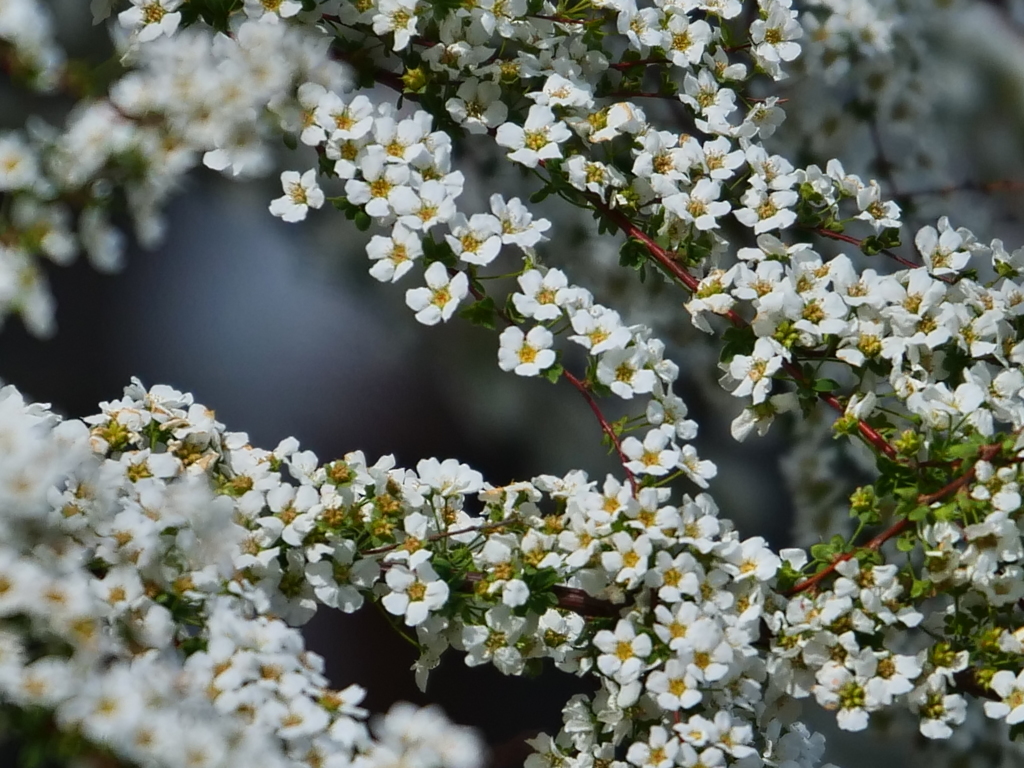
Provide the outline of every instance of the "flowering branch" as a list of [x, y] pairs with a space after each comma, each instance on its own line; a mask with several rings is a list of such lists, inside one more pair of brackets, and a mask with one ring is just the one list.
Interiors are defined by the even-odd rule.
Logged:
[[[908, 518], [902, 518], [885, 530], [875, 536], [864, 545], [836, 557], [824, 568], [812, 576], [799, 582], [785, 593], [790, 596], [815, 588], [824, 579], [833, 573], [838, 565], [855, 557], [859, 552], [879, 550], [886, 542], [902, 533], [912, 524]], [[917, 505], [928, 506], [951, 495], [969, 483], [974, 479], [977, 469], [976, 461], [967, 471], [935, 492], [918, 496]], [[978, 461], [989, 461], [1002, 450], [1002, 442], [983, 446], [978, 455]]]
[[[620, 211], [609, 207], [599, 200], [593, 200], [594, 205], [629, 236], [643, 243], [657, 262], [692, 292], [696, 291], [700, 284], [698, 280], [679, 265], [670, 255]], [[866, 441], [888, 458], [895, 459], [897, 452], [879, 432], [862, 420], [858, 419], [858, 430]], [[845, 413], [845, 407], [836, 397], [827, 393], [819, 393], [818, 398], [839, 413]], [[808, 384], [806, 378], [798, 366], [787, 360], [782, 367], [799, 383]], [[745, 327], [748, 323], [731, 309], [722, 314], [736, 327]], [[830, 231], [822, 229], [823, 234]], [[845, 239], [845, 235], [837, 239]]]

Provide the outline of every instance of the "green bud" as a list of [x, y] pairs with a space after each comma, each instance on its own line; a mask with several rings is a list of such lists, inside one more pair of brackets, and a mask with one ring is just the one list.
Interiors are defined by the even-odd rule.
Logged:
[[893, 444], [899, 454], [903, 456], [915, 456], [921, 447], [921, 437], [915, 432], [909, 429], [904, 431], [894, 440]]
[[424, 67], [419, 66], [412, 68], [407, 68], [405, 72], [401, 77], [405, 91], [413, 93], [422, 93], [429, 81], [429, 73]]

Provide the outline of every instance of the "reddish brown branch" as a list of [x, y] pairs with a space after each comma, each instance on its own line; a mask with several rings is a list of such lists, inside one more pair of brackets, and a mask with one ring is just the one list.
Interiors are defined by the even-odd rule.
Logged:
[[918, 497], [918, 503], [922, 505], [929, 505], [954, 493], [974, 479], [976, 472], [977, 461], [989, 461], [1000, 453], [1002, 447], [1002, 443], [995, 443], [984, 446], [979, 452], [978, 457], [964, 474], [955, 479], [948, 484], [932, 494], [925, 495]]
[[862, 547], [858, 549], [838, 556], [826, 567], [812, 576], [794, 585], [786, 594], [791, 596], [813, 588], [824, 579], [835, 571], [836, 567], [841, 563], [851, 559], [860, 551], [869, 550], [877, 550], [887, 541], [903, 532], [910, 524], [909, 519], [904, 518], [873, 538]]
[[[857, 420], [858, 430], [864, 439], [877, 450], [881, 452], [889, 459], [895, 461], [897, 457], [897, 452], [893, 446], [889, 444], [879, 432], [862, 420]], [[818, 398], [838, 413], [845, 413], [845, 407], [835, 396], [825, 393], [821, 393]], [[787, 371], [791, 365], [803, 380], [803, 375], [794, 364], [786, 363]]]
[[627, 70], [633, 67], [640, 66], [647, 66], [663, 64], [672, 64], [668, 59], [641, 59], [633, 61], [628, 61], [616, 62], [609, 64], [609, 69], [623, 70]]
[[[854, 245], [860, 248], [864, 240], [842, 233], [833, 231], [823, 227], [816, 227], [811, 230], [824, 237]], [[904, 266], [914, 269], [920, 268], [922, 265], [915, 263], [895, 253], [888, 249], [881, 249], [882, 253]]]
[[637, 496], [639, 488], [638, 483], [634, 475], [626, 466], [629, 461], [628, 457], [623, 453], [620, 440], [612, 425], [606, 419], [586, 383], [582, 381], [566, 370], [563, 374], [568, 381], [578, 390], [585, 399], [598, 420], [602, 430], [608, 437], [615, 449], [623, 466], [624, 471], [632, 489], [633, 497]]
[[[579, 589], [563, 586], [553, 586], [552, 590], [558, 599], [558, 607], [565, 609], [586, 617], [617, 617], [621, 607], [607, 601], [598, 599]], [[475, 584], [484, 580], [484, 575], [475, 572], [465, 574], [465, 582], [469, 591]]]
[[[794, 585], [786, 594], [791, 596], [815, 587], [824, 579], [835, 571], [837, 565], [856, 556], [859, 551], [876, 551], [888, 541], [901, 533], [911, 525], [909, 518], [903, 518], [867, 542], [864, 546], [838, 556], [826, 567], [812, 576]], [[1002, 447], [1001, 443], [994, 443], [983, 447], [979, 452], [978, 458], [967, 471], [934, 493], [919, 495], [916, 501], [920, 505], [928, 506], [953, 494], [970, 482], [975, 477], [977, 460], [989, 461], [999, 453]]]

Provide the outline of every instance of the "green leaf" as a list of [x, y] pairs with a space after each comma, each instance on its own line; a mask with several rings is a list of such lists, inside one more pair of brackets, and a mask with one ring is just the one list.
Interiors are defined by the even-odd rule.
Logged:
[[647, 252], [645, 247], [636, 240], [628, 239], [621, 247], [619, 253], [619, 264], [624, 267], [636, 269], [640, 269], [646, 261]]
[[927, 580], [914, 579], [910, 593], [912, 600], [926, 595], [932, 591], [932, 583]]
[[831, 379], [824, 378], [822, 379], [818, 379], [814, 381], [813, 388], [816, 392], [831, 392], [837, 390], [839, 387], [839, 383]]
[[372, 224], [372, 220], [370, 216], [363, 211], [356, 213], [353, 219], [356, 227], [361, 231], [365, 231], [369, 229]]
[[751, 353], [756, 342], [756, 336], [751, 326], [744, 327], [730, 327], [722, 333], [723, 343], [720, 355], [720, 361], [727, 364], [737, 355], [747, 355]]
[[496, 326], [496, 307], [492, 298], [488, 296], [467, 306], [458, 312], [460, 317], [475, 325], [485, 327], [493, 330]]
[[906, 531], [896, 538], [896, 547], [899, 552], [911, 552], [917, 547], [917, 539], [916, 532], [910, 531]]
[[899, 228], [891, 227], [883, 230], [878, 236], [879, 241], [885, 248], [895, 248], [901, 246], [900, 232]]
[[876, 255], [883, 250], [883, 246], [876, 236], [869, 236], [862, 241], [860, 245], [861, 251], [866, 255], [871, 256]]
[[835, 553], [830, 543], [818, 543], [810, 547], [810, 555], [814, 560], [822, 562], [830, 562], [833, 558]]
[[543, 371], [541, 375], [551, 382], [555, 384], [565, 371], [561, 364], [557, 363]]
[[911, 521], [920, 522], [927, 520], [932, 511], [929, 506], [923, 505], [919, 505], [912, 510], [907, 516]]

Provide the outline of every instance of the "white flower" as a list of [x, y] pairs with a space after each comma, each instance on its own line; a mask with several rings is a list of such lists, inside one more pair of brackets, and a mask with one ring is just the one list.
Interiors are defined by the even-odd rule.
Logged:
[[249, 18], [261, 18], [265, 16], [272, 20], [294, 17], [302, 8], [302, 3], [297, 0], [244, 0], [244, 11]]
[[464, 262], [480, 266], [484, 266], [492, 262], [501, 250], [501, 223], [494, 215], [480, 213], [474, 214], [468, 220], [462, 213], [456, 213], [449, 225], [452, 234], [444, 236], [454, 252]]
[[871, 224], [877, 234], [886, 228], [900, 227], [900, 210], [897, 204], [892, 201], [882, 202], [880, 186], [873, 180], [859, 190], [856, 197], [858, 207], [862, 212], [856, 217]]
[[637, 438], [630, 436], [623, 440], [621, 444], [622, 452], [631, 460], [625, 465], [629, 470], [638, 474], [648, 474], [659, 476], [667, 474], [675, 467], [680, 456], [680, 451], [671, 441], [671, 437], [674, 432], [674, 427], [667, 430], [660, 428], [650, 430], [645, 437], [642, 444]]
[[743, 225], [753, 228], [755, 233], [759, 234], [776, 229], [785, 229], [795, 222], [796, 214], [789, 208], [798, 202], [798, 194], [791, 190], [771, 190], [759, 176], [754, 176], [742, 200], [745, 207], [732, 211], [734, 215]]
[[700, 682], [714, 682], [726, 676], [734, 656], [734, 651], [728, 641], [722, 628], [716, 620], [705, 615], [693, 622], [686, 630], [685, 638], [676, 651], [680, 660], [687, 664], [688, 672]]
[[647, 393], [652, 391], [657, 381], [655, 372], [645, 367], [649, 361], [649, 355], [643, 347], [633, 346], [625, 349], [611, 349], [603, 354], [598, 365], [597, 376], [599, 381], [609, 387], [615, 394], [624, 399], [631, 399], [635, 393]]
[[456, 208], [453, 196], [443, 182], [432, 179], [423, 183], [419, 189], [414, 191], [409, 187], [400, 187], [389, 200], [393, 206], [395, 213], [399, 215], [399, 221], [409, 229], [426, 232], [436, 224], [450, 221], [456, 215]]
[[414, 261], [422, 256], [422, 243], [419, 235], [406, 227], [399, 221], [394, 226], [390, 237], [373, 236], [366, 249], [369, 257], [374, 262], [369, 271], [372, 276], [382, 282], [395, 282], [411, 269]]
[[551, 228], [551, 222], [546, 219], [533, 220], [532, 215], [518, 198], [513, 198], [506, 203], [501, 195], [496, 193], [490, 197], [490, 205], [492, 212], [500, 221], [502, 241], [505, 244], [514, 244], [524, 249], [531, 248], [541, 241], [547, 239], [542, 233]]
[[674, 712], [680, 709], [689, 709], [701, 702], [702, 696], [698, 681], [687, 669], [687, 665], [677, 658], [672, 658], [667, 661], [663, 670], [656, 670], [649, 675], [646, 681], [646, 687], [649, 692], [654, 695], [659, 706], [663, 709]]
[[553, 335], [543, 326], [535, 326], [526, 334], [516, 326], [510, 326], [504, 330], [500, 336], [500, 347], [498, 353], [499, 367], [505, 371], [513, 371], [520, 376], [535, 376], [555, 363], [556, 353], [550, 349], [553, 342]]
[[612, 535], [611, 542], [615, 546], [614, 550], [602, 553], [601, 558], [602, 567], [611, 575], [614, 581], [624, 584], [625, 588], [630, 589], [634, 587], [644, 579], [647, 573], [649, 557], [652, 551], [651, 541], [646, 535], [641, 535], [634, 539], [628, 532], [620, 531]]
[[471, 133], [482, 134], [504, 122], [507, 117], [507, 106], [500, 100], [501, 88], [497, 83], [486, 80], [482, 81], [475, 78], [467, 78], [459, 87], [454, 98], [449, 99], [446, 103], [446, 108], [453, 118]]
[[739, 397], [752, 396], [752, 401], [755, 405], [765, 401], [771, 389], [771, 378], [782, 366], [784, 359], [778, 348], [777, 342], [765, 337], [757, 339], [752, 355], [736, 355], [729, 364], [728, 373], [737, 384], [732, 395]]
[[962, 236], [950, 226], [947, 219], [943, 217], [939, 222], [941, 232], [930, 226], [922, 227], [915, 236], [915, 245], [921, 254], [926, 266], [931, 273], [938, 276], [954, 274], [963, 269], [969, 262], [971, 258], [969, 251], [960, 249], [965, 245]]
[[796, 12], [790, 9], [788, 2], [771, 2], [768, 8], [767, 19], [755, 19], [750, 26], [751, 41], [755, 44], [755, 55], [764, 62], [792, 61], [800, 54], [800, 46], [793, 41], [803, 36], [803, 29], [796, 17]]
[[387, 611], [395, 616], [404, 616], [406, 626], [415, 626], [425, 621], [430, 612], [443, 607], [449, 596], [448, 584], [440, 580], [430, 563], [426, 561], [419, 564], [413, 572], [401, 564], [394, 564], [387, 571], [385, 580], [391, 591], [380, 600]]
[[374, 124], [372, 103], [365, 95], [359, 94], [347, 103], [336, 93], [327, 91], [320, 99], [314, 112], [314, 119], [328, 134], [334, 143], [361, 139], [370, 132]]
[[946, 675], [936, 672], [929, 676], [925, 682], [909, 694], [910, 703], [921, 715], [919, 730], [921, 734], [930, 739], [946, 739], [952, 735], [951, 725], [958, 725], [964, 722], [966, 715], [966, 700], [958, 694], [946, 694]]
[[667, 54], [675, 65], [685, 69], [700, 62], [704, 54], [705, 48], [712, 38], [712, 30], [709, 24], [703, 20], [690, 21], [686, 13], [678, 12], [673, 9], [669, 16], [668, 22], [664, 29], [662, 45], [665, 49]]
[[541, 91], [537, 91], [527, 94], [536, 104], [547, 106], [565, 106], [590, 108], [593, 104], [593, 96], [589, 85], [582, 81], [573, 81], [559, 74], [555, 73], [548, 76]]
[[359, 609], [363, 603], [363, 596], [359, 590], [369, 590], [377, 580], [380, 570], [378, 563], [371, 558], [361, 558], [355, 561], [356, 553], [355, 541], [345, 539], [335, 544], [329, 558], [323, 558], [316, 562], [307, 563], [305, 569], [306, 578], [312, 586], [318, 600], [326, 606], [337, 608], [346, 613], [351, 613]]
[[513, 123], [505, 123], [498, 128], [495, 140], [498, 145], [514, 150], [508, 154], [509, 159], [531, 168], [536, 167], [541, 160], [563, 157], [558, 145], [571, 137], [571, 132], [564, 122], [556, 119], [553, 112], [549, 107], [535, 104], [530, 109], [525, 124], [521, 127]]
[[864, 682], [839, 663], [828, 662], [819, 671], [816, 677], [819, 684], [814, 686], [814, 692], [819, 704], [829, 709], [837, 710], [837, 723], [840, 729], [850, 731], [864, 730], [868, 726], [869, 715], [866, 705], [868, 696], [865, 691]]
[[627, 685], [637, 680], [645, 665], [644, 661], [650, 655], [652, 648], [650, 636], [642, 633], [638, 634], [632, 622], [621, 618], [617, 624], [615, 631], [601, 630], [594, 636], [593, 645], [602, 652], [597, 661], [598, 667], [603, 674], [610, 677], [622, 685]]
[[468, 624], [463, 627], [461, 638], [467, 654], [465, 660], [466, 666], [477, 666], [491, 661], [498, 670], [507, 675], [519, 675], [523, 670], [525, 663], [516, 643], [523, 631], [525, 619], [512, 615], [510, 608], [506, 605], [499, 605], [488, 610], [484, 615], [485, 625]]
[[421, 482], [429, 487], [430, 491], [445, 497], [453, 498], [475, 494], [481, 491], [485, 486], [482, 474], [469, 466], [454, 459], [438, 461], [435, 457], [418, 461], [416, 468], [416, 472]]
[[626, 186], [626, 179], [617, 169], [599, 161], [589, 161], [582, 155], [573, 155], [565, 164], [564, 168], [568, 176], [570, 184], [577, 189], [594, 193], [603, 197], [605, 192], [609, 187], [618, 188]]
[[417, 199], [417, 195], [408, 185], [410, 181], [409, 168], [405, 165], [388, 163], [386, 153], [376, 145], [362, 159], [359, 164], [359, 169], [363, 179], [353, 178], [346, 182], [345, 193], [350, 203], [364, 206], [367, 215], [377, 218], [386, 218], [393, 212], [403, 212], [402, 204], [404, 195], [411, 199]]
[[135, 33], [139, 42], [149, 42], [163, 35], [172, 36], [181, 22], [181, 13], [177, 11], [183, 0], [131, 0], [132, 7], [118, 14], [118, 20], [122, 26]]
[[286, 171], [281, 174], [281, 180], [285, 195], [272, 201], [269, 208], [271, 213], [287, 222], [297, 222], [305, 219], [309, 208], [321, 208], [326, 197], [316, 182], [316, 169], [310, 169], [301, 175], [295, 171]]
[[1024, 721], [1024, 670], [1015, 676], [1011, 670], [1000, 670], [992, 676], [989, 686], [1002, 700], [997, 702], [991, 701], [986, 702], [984, 706], [985, 712], [988, 717], [996, 719], [1003, 719], [1012, 726]]
[[601, 305], [597, 305], [571, 313], [571, 321], [575, 335], [568, 336], [569, 340], [574, 341], [583, 346], [595, 355], [615, 349], [624, 349], [633, 337], [630, 331], [622, 322], [619, 313]]
[[674, 764], [674, 760], [679, 749], [679, 740], [674, 736], [669, 737], [669, 732], [663, 726], [657, 725], [650, 728], [647, 741], [635, 741], [630, 745], [626, 755], [626, 760], [639, 768], [671, 768]]
[[426, 325], [433, 325], [450, 319], [461, 300], [468, 294], [468, 279], [464, 273], [459, 272], [450, 278], [446, 267], [440, 262], [433, 262], [424, 274], [427, 287], [411, 289], [406, 292], [406, 303], [416, 314], [416, 319]]
[[380, 36], [389, 32], [394, 32], [394, 41], [393, 50], [397, 51], [405, 49], [409, 44], [412, 36], [416, 31], [418, 19], [416, 12], [419, 0], [381, 0], [377, 5], [378, 12], [373, 17], [373, 31]]
[[706, 231], [718, 227], [717, 219], [730, 211], [731, 207], [728, 202], [717, 200], [720, 193], [720, 183], [711, 179], [702, 177], [688, 193], [681, 193], [667, 197], [663, 200], [664, 207], [685, 222], [692, 223], [697, 230]]
[[568, 286], [567, 278], [561, 270], [551, 269], [543, 273], [536, 269], [532, 269], [519, 276], [518, 282], [524, 293], [513, 293], [512, 299], [517, 311], [524, 316], [541, 321], [553, 320], [563, 315], [559, 300], [560, 296], [564, 301], [565, 292], [561, 290]]

